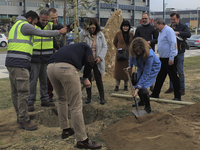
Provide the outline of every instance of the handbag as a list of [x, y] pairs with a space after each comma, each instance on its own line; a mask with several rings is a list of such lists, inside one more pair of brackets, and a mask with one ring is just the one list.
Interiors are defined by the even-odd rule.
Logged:
[[132, 73], [131, 78], [132, 85], [134, 85], [134, 87], [137, 83], [137, 78], [136, 65], [135, 67], [135, 72]]
[[120, 61], [127, 60], [127, 46], [126, 49], [118, 49], [117, 54], [117, 60]]

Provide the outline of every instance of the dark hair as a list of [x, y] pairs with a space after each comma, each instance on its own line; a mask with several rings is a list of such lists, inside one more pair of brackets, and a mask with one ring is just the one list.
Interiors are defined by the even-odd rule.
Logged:
[[40, 15], [44, 15], [49, 16], [49, 12], [47, 10], [43, 9], [40, 13], [39, 15], [42, 16]]
[[31, 10], [27, 12], [24, 16], [26, 19], [30, 17], [31, 17], [32, 20], [35, 20], [37, 18], [39, 21], [39, 17], [38, 14], [34, 11]]
[[153, 22], [156, 22], [158, 24], [162, 23], [164, 26], [166, 24], [163, 18], [156, 18], [156, 20], [155, 18]]
[[146, 14], [149, 18], [149, 14], [146, 12], [145, 11], [142, 15], [142, 16]]
[[131, 27], [130, 24], [128, 20], [124, 20], [121, 25], [120, 29], [123, 31], [123, 28], [121, 27], [125, 26], [129, 26], [129, 28], [128, 33]]
[[48, 13], [53, 12], [51, 13], [56, 13], [58, 11], [54, 8], [49, 8]]
[[170, 15], [170, 17], [174, 17], [172, 16], [176, 15], [176, 18], [180, 18], [180, 16], [178, 12], [172, 12]]
[[84, 25], [83, 29], [88, 30], [89, 26], [93, 24], [96, 26], [96, 30], [95, 30], [94, 34], [96, 34], [101, 31], [101, 30], [98, 20], [95, 18], [87, 18], [85, 22], [84, 21]]

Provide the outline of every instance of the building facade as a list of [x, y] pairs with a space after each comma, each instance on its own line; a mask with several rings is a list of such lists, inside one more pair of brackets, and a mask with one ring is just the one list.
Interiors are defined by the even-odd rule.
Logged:
[[200, 22], [199, 24], [200, 18], [200, 9], [188, 10], [178, 10], [172, 9], [168, 9], [165, 11], [165, 15], [163, 12], [155, 12], [151, 11], [150, 14], [150, 18], [153, 19], [157, 18], [158, 17], [165, 18], [165, 20], [166, 24], [170, 24], [171, 23], [170, 18], [170, 14], [175, 11], [176, 13], [177, 11], [180, 15], [180, 22], [187, 25], [189, 26], [187, 27], [191, 26], [193, 28], [200, 28]]
[[[114, 3], [110, 4], [107, 4], [103, 1], [99, 0], [95, 0], [96, 5], [90, 9], [94, 13], [87, 13], [87, 15], [82, 17], [79, 17], [80, 23], [80, 24], [84, 24], [83, 23], [87, 17], [94, 17], [98, 19], [100, 23], [101, 26], [105, 26], [106, 23], [109, 18], [115, 10], [120, 9], [122, 10], [123, 19], [128, 19], [131, 24], [131, 26], [136, 26], [140, 25], [140, 21], [142, 13], [145, 12], [149, 12], [149, 1], [151, 0], [114, 0]], [[37, 11], [40, 6], [44, 6], [53, 7], [57, 9], [59, 18], [58, 17], [58, 21], [63, 23], [63, 12], [64, 4], [63, 0], [52, 0], [54, 1], [48, 4], [44, 4], [42, 0], [0, 0], [0, 19], [3, 18], [11, 18], [11, 17], [25, 14], [27, 11], [32, 10], [37, 12], [39, 11]], [[67, 24], [74, 20], [72, 16], [68, 16], [66, 20]], [[78, 6], [78, 10], [81, 9], [81, 6]], [[68, 4], [67, 8], [72, 8]], [[94, 1], [90, 0], [90, 1], [94, 3]]]

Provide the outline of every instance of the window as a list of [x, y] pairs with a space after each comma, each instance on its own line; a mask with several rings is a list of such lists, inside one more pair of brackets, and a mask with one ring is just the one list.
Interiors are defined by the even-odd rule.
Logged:
[[37, 3], [27, 3], [27, 7], [37, 7]]

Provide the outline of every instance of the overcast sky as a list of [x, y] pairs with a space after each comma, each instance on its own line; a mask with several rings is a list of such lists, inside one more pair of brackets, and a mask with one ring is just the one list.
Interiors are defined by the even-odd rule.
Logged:
[[[197, 9], [198, 6], [200, 10], [200, 0], [165, 0], [166, 5], [167, 3], [166, 8], [174, 8], [178, 10], [186, 10]], [[153, 11], [163, 11], [163, 0], [150, 0], [150, 10]]]

